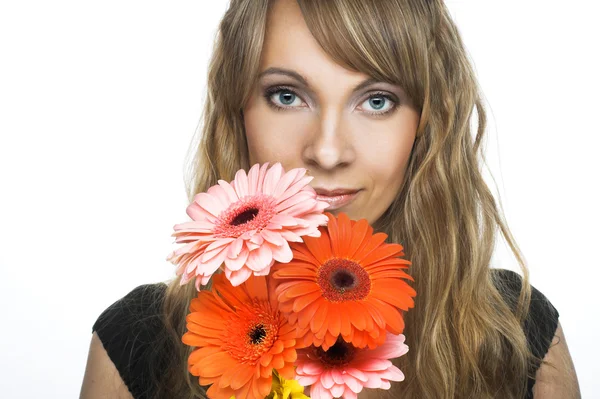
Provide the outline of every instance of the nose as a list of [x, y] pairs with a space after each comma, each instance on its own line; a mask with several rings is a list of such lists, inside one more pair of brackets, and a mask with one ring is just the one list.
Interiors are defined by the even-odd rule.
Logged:
[[325, 170], [331, 170], [337, 167], [346, 166], [353, 162], [356, 156], [352, 141], [351, 132], [345, 128], [346, 124], [341, 113], [333, 109], [329, 109], [321, 113], [316, 119], [312, 134], [310, 135], [302, 154], [305, 162], [310, 165], [316, 166]]

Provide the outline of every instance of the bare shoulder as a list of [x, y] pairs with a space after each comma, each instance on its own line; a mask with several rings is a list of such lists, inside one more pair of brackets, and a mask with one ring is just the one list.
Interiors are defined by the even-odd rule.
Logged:
[[114, 364], [108, 355], [98, 335], [94, 332], [92, 336], [85, 372], [80, 394], [80, 399], [106, 399], [110, 398], [119, 399], [134, 399], [126, 386]]
[[536, 381], [533, 389], [534, 399], [580, 399], [581, 395], [578, 381], [575, 369], [560, 322], [559, 322], [553, 339], [549, 349], [544, 359], [552, 365], [542, 364], [536, 374]]

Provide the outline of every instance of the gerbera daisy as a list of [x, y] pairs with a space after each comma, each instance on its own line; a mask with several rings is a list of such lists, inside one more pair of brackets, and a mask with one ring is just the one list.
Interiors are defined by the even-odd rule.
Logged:
[[196, 195], [193, 202], [187, 207], [187, 214], [194, 220], [175, 225], [173, 235], [178, 243], [187, 244], [169, 254], [167, 260], [178, 266], [176, 273], [181, 276], [182, 285], [195, 278], [197, 287], [207, 284], [211, 276], [223, 263], [225, 274], [235, 287], [252, 275], [267, 275], [274, 261], [289, 262], [293, 256], [287, 241], [302, 242], [302, 236], [319, 236], [318, 226], [327, 223], [327, 218], [322, 212], [329, 204], [317, 200], [315, 190], [307, 184], [313, 179], [305, 174], [307, 169], [297, 168], [285, 173], [280, 163], [274, 164], [270, 169], [267, 162], [261, 166], [255, 163], [246, 176], [245, 170], [239, 170], [231, 184], [219, 179], [217, 185], [210, 187], [207, 191]]
[[335, 344], [327, 350], [313, 346], [298, 351], [296, 378], [300, 384], [306, 386], [310, 385], [310, 396], [314, 398], [327, 399], [343, 397], [345, 399], [356, 399], [358, 394], [364, 388], [390, 389], [391, 385], [390, 381], [403, 381], [405, 377], [401, 370], [394, 366], [389, 359], [400, 357], [408, 351], [408, 346], [404, 343], [405, 335], [394, 335], [388, 333], [384, 343], [380, 346], [374, 349], [365, 348], [361, 349], [355, 347], [341, 339], [337, 340]]
[[195, 347], [188, 360], [188, 367], [191, 374], [198, 377], [200, 385], [211, 385], [207, 392], [208, 397], [216, 399], [229, 399], [230, 397], [263, 399], [271, 392], [273, 369], [286, 379], [293, 379], [295, 375], [293, 364], [297, 357], [296, 349], [295, 330], [278, 311], [273, 295], [269, 294], [267, 276], [250, 276], [241, 286], [233, 287], [223, 274], [219, 273], [212, 276], [213, 285], [210, 291], [200, 291], [190, 304], [190, 312], [186, 318], [187, 332], [181, 337], [184, 344]]
[[383, 233], [373, 234], [373, 230], [365, 219], [353, 222], [343, 212], [336, 217], [326, 212], [329, 221], [327, 227], [321, 227], [321, 236], [317, 238], [307, 237], [303, 243], [291, 244], [294, 259], [287, 264], [277, 263], [273, 269], [279, 308], [298, 329], [304, 345], [323, 346], [324, 351], [335, 343], [339, 335], [359, 349], [368, 346], [372, 349], [384, 342], [386, 330], [394, 334], [401, 334], [405, 328], [401, 311], [414, 307], [415, 290], [402, 279], [415, 280], [401, 269], [409, 268], [410, 261], [398, 258], [404, 254], [402, 245], [383, 243], [388, 236]]

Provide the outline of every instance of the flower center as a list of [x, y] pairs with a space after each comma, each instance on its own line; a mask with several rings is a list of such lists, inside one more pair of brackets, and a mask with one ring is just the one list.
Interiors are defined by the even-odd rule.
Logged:
[[254, 300], [252, 303], [245, 304], [236, 309], [236, 313], [231, 315], [227, 321], [228, 327], [224, 333], [224, 344], [223, 349], [227, 351], [231, 357], [242, 363], [256, 364], [264, 353], [270, 350], [278, 338], [279, 331], [280, 317], [278, 312], [272, 310], [268, 302]]
[[257, 208], [251, 208], [242, 212], [233, 218], [233, 220], [229, 223], [233, 226], [238, 226], [246, 223], [252, 220], [258, 215], [259, 211]]
[[276, 213], [276, 202], [275, 198], [269, 195], [257, 194], [256, 195], [244, 197], [233, 203], [224, 211], [220, 214], [213, 230], [215, 237], [222, 238], [227, 237], [232, 238], [236, 238], [249, 231], [260, 231], [266, 227]]
[[339, 258], [333, 258], [323, 264], [319, 269], [317, 275], [317, 282], [321, 289], [323, 296], [331, 302], [354, 301], [363, 299], [370, 293], [371, 285], [371, 281], [368, 272], [359, 264], [351, 260]]
[[261, 343], [262, 341], [266, 336], [266, 332], [265, 328], [263, 324], [259, 324], [249, 331], [248, 335], [251, 343], [255, 345]]
[[333, 273], [331, 277], [330, 282], [332, 286], [337, 287], [342, 291], [353, 288], [355, 286], [356, 280], [354, 275], [346, 270], [338, 270]]
[[352, 345], [346, 342], [339, 336], [336, 343], [325, 352], [321, 347], [315, 348], [315, 354], [323, 365], [328, 368], [333, 368], [346, 366], [348, 364], [353, 360], [356, 350]]

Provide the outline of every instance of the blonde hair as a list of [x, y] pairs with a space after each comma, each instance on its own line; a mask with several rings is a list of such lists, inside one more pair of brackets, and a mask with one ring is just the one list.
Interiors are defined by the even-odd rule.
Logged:
[[[481, 168], [485, 161], [481, 147], [486, 126], [486, 116], [475, 75], [458, 32], [442, 0], [394, 0], [366, 2], [362, 0], [297, 0], [309, 29], [322, 48], [339, 64], [377, 79], [401, 85], [421, 113], [420, 123], [402, 187], [396, 199], [374, 227], [389, 234], [389, 241], [402, 243], [412, 264], [408, 272], [415, 278], [414, 287], [418, 293], [414, 309], [405, 314], [408, 353], [396, 361], [407, 377], [405, 381], [393, 385], [389, 392], [382, 391], [381, 397], [426, 398], [523, 398], [525, 394], [529, 365], [540, 360], [529, 349], [523, 327], [530, 304], [531, 290], [528, 271], [520, 251], [482, 176]], [[231, 180], [238, 169], [249, 167], [242, 112], [257, 77], [270, 0], [232, 0], [220, 24], [208, 75], [208, 89], [200, 137], [191, 166], [187, 186], [189, 200], [221, 179]], [[187, 358], [192, 349], [181, 344], [189, 302], [196, 294], [192, 283], [182, 288], [177, 278], [169, 284], [164, 305], [165, 322], [169, 336], [165, 338], [174, 352], [157, 387], [157, 397], [204, 397], [204, 390], [187, 370]], [[523, 282], [516, 306], [513, 310], [503, 297], [509, 290], [490, 273], [490, 262], [494, 249], [497, 227], [511, 248], [523, 272]], [[478, 125], [473, 138], [470, 123], [476, 110]]]

